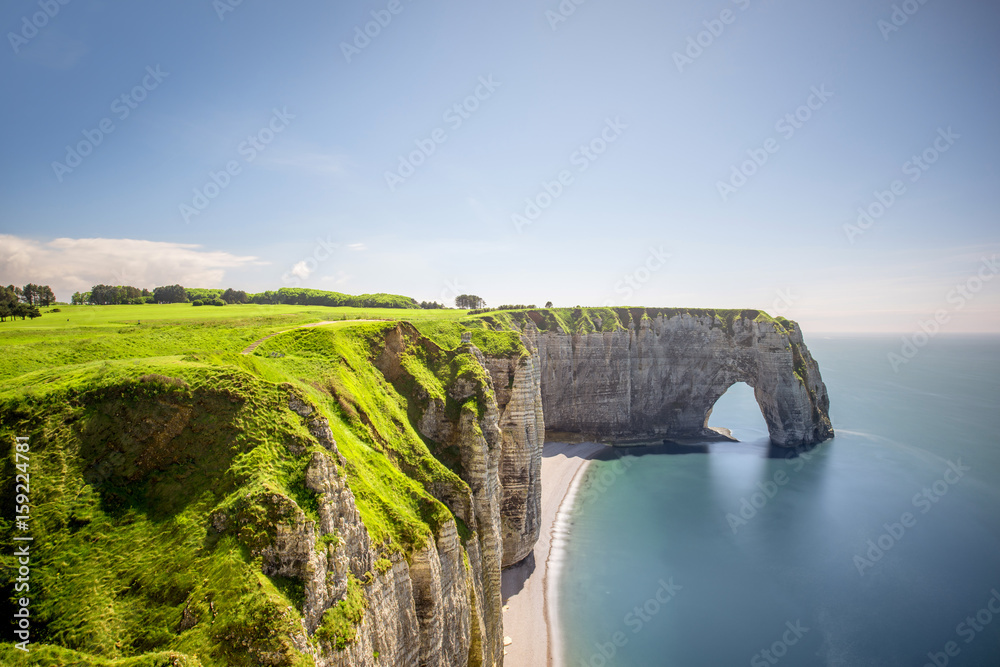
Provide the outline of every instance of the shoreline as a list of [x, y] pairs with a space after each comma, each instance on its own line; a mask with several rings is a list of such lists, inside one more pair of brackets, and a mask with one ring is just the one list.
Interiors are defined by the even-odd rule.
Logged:
[[558, 634], [558, 577], [564, 557], [571, 509], [585, 472], [593, 457], [608, 446], [590, 442], [579, 443], [547, 442], [543, 445], [542, 472], [542, 493], [539, 538], [532, 553], [519, 563], [501, 572], [504, 634], [512, 642], [505, 648], [505, 664], [509, 667], [536, 666], [540, 654], [546, 655], [545, 664], [551, 667], [562, 667], [562, 649]]

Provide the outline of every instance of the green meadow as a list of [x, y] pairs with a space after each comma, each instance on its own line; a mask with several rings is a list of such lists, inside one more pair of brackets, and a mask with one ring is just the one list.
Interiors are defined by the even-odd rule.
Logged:
[[406, 320], [417, 322], [456, 322], [466, 316], [466, 311], [455, 310], [389, 309], [279, 305], [236, 305], [195, 307], [189, 304], [148, 304], [135, 306], [59, 306], [59, 312], [43, 311], [42, 317], [32, 320], [16, 320], [0, 323], [0, 380], [37, 370], [98, 360], [127, 359], [182, 354], [188, 352], [239, 352], [256, 340], [268, 335], [305, 324], [327, 321], [363, 319]]

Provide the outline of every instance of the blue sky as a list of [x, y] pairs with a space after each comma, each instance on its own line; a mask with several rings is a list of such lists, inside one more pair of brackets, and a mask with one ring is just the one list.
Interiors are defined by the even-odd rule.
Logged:
[[[660, 305], [761, 308], [799, 320], [810, 331], [913, 331], [920, 321], [946, 309], [949, 331], [1000, 331], [1000, 282], [997, 273], [1000, 133], [1000, 5], [983, 0], [801, 2], [756, 0], [662, 3], [643, 1], [449, 3], [409, 0], [352, 3], [189, 0], [167, 3], [96, 0], [16, 0], [0, 9], [5, 141], [0, 158], [0, 282], [48, 282], [62, 299], [96, 282], [271, 289], [293, 284], [352, 293], [388, 291], [426, 300], [452, 300], [458, 291], [480, 294], [489, 303]], [[883, 211], [857, 226], [858, 207], [876, 212]], [[933, 164], [911, 162], [925, 153]]]

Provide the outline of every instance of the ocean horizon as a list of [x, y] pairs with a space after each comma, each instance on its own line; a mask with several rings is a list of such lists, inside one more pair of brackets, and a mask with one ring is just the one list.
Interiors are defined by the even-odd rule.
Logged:
[[730, 428], [738, 443], [718, 442], [652, 447], [622, 447], [593, 461], [582, 476], [565, 521], [557, 585], [559, 617], [554, 625], [566, 667], [706, 665], [994, 666], [1000, 664], [1000, 416], [1000, 336], [942, 336], [931, 339], [903, 363], [890, 363], [902, 344], [899, 336], [821, 334], [806, 337], [829, 390], [835, 438], [805, 451], [771, 447], [764, 420], [748, 385], [736, 384], [717, 402], [708, 424]]

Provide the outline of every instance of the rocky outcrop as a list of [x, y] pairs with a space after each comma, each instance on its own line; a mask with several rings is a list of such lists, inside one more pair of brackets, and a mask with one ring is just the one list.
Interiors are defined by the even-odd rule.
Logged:
[[495, 390], [501, 434], [501, 448], [499, 473], [502, 490], [500, 509], [503, 550], [503, 568], [515, 564], [531, 553], [539, 535], [540, 524], [541, 458], [545, 427], [542, 404], [541, 383], [541, 372], [536, 349], [528, 338], [523, 337], [528, 353], [515, 357], [485, 357], [486, 367], [490, 372]]
[[805, 345], [797, 324], [785, 320], [786, 326], [752, 311], [726, 321], [711, 311], [629, 319], [627, 329], [579, 334], [539, 330], [529, 323], [525, 333], [537, 348], [541, 373], [541, 391], [547, 429], [584, 433], [593, 437], [622, 440], [706, 435], [707, 420], [717, 399], [733, 384], [742, 381], [753, 387], [772, 440], [777, 445], [792, 447], [822, 442], [834, 435], [828, 415], [829, 401], [818, 367]]
[[[474, 534], [464, 545], [471, 568], [467, 577], [456, 558], [462, 554], [459, 543], [439, 535], [438, 551], [453, 555], [450, 561], [440, 556], [440, 576], [434, 563], [424, 566], [419, 563], [420, 553], [413, 558], [419, 581], [426, 581], [430, 587], [426, 596], [417, 600], [429, 606], [422, 616], [426, 628], [435, 629], [442, 618], [468, 618], [469, 639], [463, 649], [470, 665], [496, 666], [503, 662], [500, 573], [502, 563], [500, 462], [501, 444], [500, 414], [491, 377], [486, 368], [486, 359], [476, 347], [466, 342], [454, 351], [443, 351], [408, 325], [400, 325], [386, 336], [385, 346], [375, 364], [386, 378], [412, 394], [411, 417], [419, 433], [432, 443], [437, 451], [458, 451], [458, 460], [452, 462], [467, 487], [444, 483], [432, 485], [430, 492], [450, 509]], [[460, 356], [475, 364], [470, 370], [458, 373], [445, 385], [445, 396], [433, 396], [415, 380], [403, 359], [408, 345], [419, 345], [431, 364], [443, 364]], [[434, 607], [442, 597], [437, 591], [438, 583], [454, 597], [459, 575], [467, 595], [468, 609], [439, 613]], [[443, 652], [433, 643], [425, 647], [428, 656], [440, 656]], [[466, 664], [465, 662], [439, 663], [433, 661], [420, 664]], [[448, 411], [458, 405], [457, 417]]]

